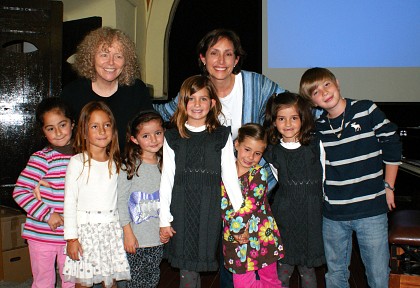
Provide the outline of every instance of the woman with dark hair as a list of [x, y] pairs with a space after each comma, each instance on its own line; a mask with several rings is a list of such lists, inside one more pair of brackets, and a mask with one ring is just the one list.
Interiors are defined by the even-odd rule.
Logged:
[[[222, 105], [222, 112], [219, 117], [219, 119], [222, 125], [231, 127], [232, 138], [235, 139], [238, 134], [238, 130], [243, 124], [252, 122], [262, 124], [265, 116], [265, 109], [267, 101], [274, 93], [281, 93], [285, 91], [283, 88], [262, 74], [241, 70], [242, 64], [246, 54], [241, 44], [239, 36], [233, 30], [223, 29], [215, 29], [206, 34], [198, 44], [197, 49], [199, 67], [204, 75], [208, 76], [215, 87], [217, 95]], [[154, 108], [161, 114], [165, 121], [169, 120], [177, 108], [178, 96], [168, 103], [154, 105]], [[221, 287], [233, 287], [231, 274], [221, 266]], [[268, 173], [268, 185], [270, 190], [275, 186], [276, 182], [268, 166], [262, 158], [260, 165], [265, 166]]]
[[[275, 93], [280, 93], [286, 91], [266, 76], [258, 73], [242, 70], [241, 69], [246, 53], [242, 47], [239, 36], [233, 30], [223, 29], [215, 29], [206, 34], [197, 45], [198, 64], [203, 74], [208, 76], [216, 88], [217, 95], [222, 104], [222, 113], [219, 118], [220, 122], [225, 126], [231, 126], [232, 136], [233, 140], [237, 137], [238, 129], [245, 123], [253, 122], [263, 124], [267, 100]], [[154, 105], [154, 108], [161, 114], [165, 121], [168, 121], [173, 114], [177, 107], [178, 96], [168, 103]], [[276, 182], [269, 172], [269, 189], [272, 189]]]
[[110, 107], [116, 119], [121, 152], [125, 142], [125, 132], [127, 124], [140, 110], [152, 109], [152, 102], [147, 87], [140, 79], [140, 70], [135, 50], [135, 45], [132, 41], [125, 33], [120, 30], [107, 27], [102, 27], [89, 33], [78, 46], [75, 56], [75, 61], [72, 66], [77, 73], [81, 78], [70, 83], [63, 88], [62, 96], [78, 116], [79, 113], [84, 105], [92, 101], [103, 101]]

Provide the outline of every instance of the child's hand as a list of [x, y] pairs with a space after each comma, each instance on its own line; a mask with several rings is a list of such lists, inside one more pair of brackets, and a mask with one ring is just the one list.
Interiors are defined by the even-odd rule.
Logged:
[[64, 225], [64, 218], [59, 213], [53, 212], [50, 216], [49, 220], [47, 222], [50, 227], [51, 230], [54, 231], [60, 226]]
[[[134, 234], [131, 232], [132, 233], [127, 233], [125, 229], [124, 232], [124, 247], [125, 251], [129, 253], [134, 254], [136, 253], [136, 248], [140, 247], [139, 246], [138, 241]], [[129, 223], [128, 225], [130, 225]]]
[[73, 260], [80, 260], [78, 255], [83, 256], [83, 250], [78, 240], [79, 239], [70, 239], [72, 240], [67, 240], [67, 245], [66, 249], [67, 251], [67, 255]]
[[235, 235], [233, 236], [238, 243], [242, 245], [243, 244], [247, 244], [249, 241], [249, 235], [248, 231], [246, 231], [242, 234]]
[[167, 226], [169, 227], [160, 227], [160, 239], [161, 243], [165, 244], [165, 243], [169, 242], [170, 238], [173, 237], [176, 232], [171, 226]]
[[42, 197], [41, 199], [40, 187], [41, 185], [49, 188], [50, 186], [48, 182], [44, 180], [40, 180], [38, 184], [33, 190], [34, 197], [39, 201], [41, 201]]
[[386, 199], [389, 210], [390, 211], [391, 211], [396, 208], [394, 197], [394, 193], [393, 191], [389, 189], [385, 189], [386, 191]]
[[234, 239], [240, 244], [245, 244], [249, 242], [249, 233], [248, 226], [249, 228], [249, 224], [248, 222], [243, 233], [241, 234], [233, 235]]

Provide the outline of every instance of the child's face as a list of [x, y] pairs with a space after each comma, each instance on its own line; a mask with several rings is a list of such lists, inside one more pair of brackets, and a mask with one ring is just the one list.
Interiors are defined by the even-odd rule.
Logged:
[[210, 110], [215, 104], [215, 100], [210, 98], [207, 89], [203, 88], [190, 96], [188, 100], [187, 105], [188, 124], [197, 127], [205, 125], [206, 123], [207, 116]]
[[264, 151], [266, 147], [266, 142], [261, 140], [257, 140], [251, 137], [247, 137], [241, 142], [235, 141], [235, 148], [237, 151], [237, 163], [238, 175], [241, 175], [248, 171], [252, 167], [259, 163], [262, 157]]
[[277, 113], [274, 125], [282, 136], [283, 142], [296, 142], [300, 132], [302, 123], [301, 124], [301, 119], [295, 105], [287, 107], [281, 108], [277, 111]]
[[42, 128], [44, 134], [49, 143], [54, 146], [61, 147], [65, 146], [65, 145], [69, 144], [70, 140], [72, 136], [72, 130], [74, 125], [69, 118], [68, 118], [59, 110], [54, 109], [43, 114], [43, 118], [44, 124]]
[[159, 120], [155, 119], [145, 123], [139, 124], [139, 130], [136, 137], [130, 136], [131, 141], [140, 146], [142, 150], [142, 156], [145, 158], [150, 158], [154, 156], [160, 150], [163, 145], [164, 141], [164, 130]]
[[312, 93], [311, 98], [314, 104], [328, 111], [336, 107], [336, 105], [340, 102], [341, 96], [339, 86], [339, 82], [328, 79], [323, 79], [325, 80], [320, 81]]
[[113, 132], [111, 120], [107, 113], [101, 110], [97, 110], [92, 112], [88, 124], [88, 138], [91, 151], [95, 150], [97, 151], [105, 148], [109, 145], [112, 140], [112, 134]]

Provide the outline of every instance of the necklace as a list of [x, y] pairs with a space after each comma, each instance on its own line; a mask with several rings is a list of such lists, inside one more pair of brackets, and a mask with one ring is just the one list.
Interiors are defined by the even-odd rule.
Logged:
[[342, 134], [344, 122], [345, 114], [345, 110], [343, 113], [342, 122], [341, 120], [340, 131], [339, 129], [338, 133], [334, 132], [334, 129], [331, 124], [330, 119], [331, 118], [327, 117], [328, 122], [331, 129], [333, 133], [333, 134], [337, 136], [337, 138], [340, 138]]

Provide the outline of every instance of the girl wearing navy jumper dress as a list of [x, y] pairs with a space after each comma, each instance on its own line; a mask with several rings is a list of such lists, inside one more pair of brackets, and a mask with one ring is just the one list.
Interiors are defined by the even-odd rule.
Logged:
[[239, 210], [242, 203], [242, 195], [237, 181], [232, 141], [229, 128], [221, 126], [218, 120], [218, 115], [221, 110], [221, 105], [210, 80], [204, 76], [192, 76], [184, 81], [180, 90], [180, 99], [177, 110], [172, 118], [172, 122], [178, 129], [169, 129], [165, 134], [162, 179], [160, 189], [161, 194], [160, 229], [162, 243], [168, 242], [168, 259], [172, 266], [180, 269], [181, 277], [180, 287], [200, 287], [200, 279], [199, 272], [218, 270], [218, 262], [216, 258], [216, 251], [220, 241], [221, 227], [220, 207], [221, 199], [221, 180], [223, 179], [235, 211]]
[[314, 128], [314, 123], [310, 103], [298, 94], [287, 92], [272, 96], [267, 103], [265, 126], [268, 130], [270, 145], [264, 153], [264, 158], [269, 162], [275, 176], [278, 180], [278, 189], [275, 193], [272, 205], [272, 210], [280, 231], [284, 245], [285, 257], [280, 262], [278, 273], [284, 287], [289, 287], [289, 280], [296, 265], [302, 278], [302, 287], [317, 287], [316, 275], [314, 268], [325, 263], [322, 235], [323, 170], [323, 165], [325, 157], [322, 143], [311, 135]]

